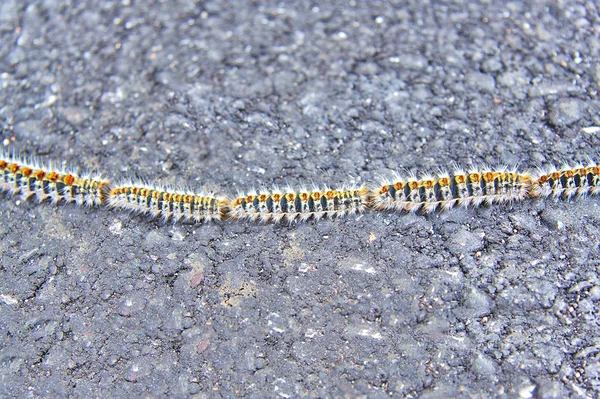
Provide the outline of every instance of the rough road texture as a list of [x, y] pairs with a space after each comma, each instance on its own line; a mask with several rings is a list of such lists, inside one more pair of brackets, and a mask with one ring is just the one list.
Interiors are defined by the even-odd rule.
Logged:
[[[7, 397], [233, 397], [460, 397], [535, 398], [595, 397], [600, 389], [600, 198], [566, 202], [527, 202], [429, 215], [377, 214], [291, 226], [229, 223], [171, 225], [111, 210], [33, 204], [1, 195], [0, 210], [0, 396]], [[594, 1], [471, 2], [349, 2], [344, 7], [328, 3], [293, 2], [264, 5], [240, 1], [120, 1], [74, 2], [1, 0], [0, 5], [0, 116], [2, 145], [45, 160], [56, 159], [82, 169], [98, 169], [115, 178], [137, 176], [167, 184], [222, 187], [233, 193], [264, 184], [366, 182], [395, 169], [431, 170], [456, 163], [520, 164], [521, 168], [598, 156], [600, 131], [580, 129], [600, 125], [598, 94], [600, 79], [600, 11]]]

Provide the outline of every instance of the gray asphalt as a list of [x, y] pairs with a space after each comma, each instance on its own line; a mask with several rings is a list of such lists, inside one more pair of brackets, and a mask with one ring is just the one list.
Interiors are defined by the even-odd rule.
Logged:
[[[0, 397], [269, 397], [576, 398], [597, 397], [600, 386], [600, 208], [597, 196], [568, 201], [533, 201], [432, 214], [370, 213], [349, 218], [291, 225], [224, 222], [202, 225], [165, 223], [115, 210], [23, 202], [2, 193], [0, 207]], [[598, 5], [591, 1], [531, 2], [291, 2], [97, 1], [87, 2], [2, 0], [0, 6], [0, 144], [9, 149], [83, 170], [98, 170], [115, 181], [135, 177], [170, 185], [217, 188], [228, 194], [270, 184], [364, 184], [396, 170], [436, 171], [457, 164], [519, 165], [521, 169], [598, 157], [600, 132], [586, 127], [600, 126], [600, 22]]]

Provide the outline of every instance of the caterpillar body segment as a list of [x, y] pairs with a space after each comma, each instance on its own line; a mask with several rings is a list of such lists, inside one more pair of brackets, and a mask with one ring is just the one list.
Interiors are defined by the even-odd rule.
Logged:
[[463, 206], [511, 202], [526, 198], [531, 184], [531, 179], [529, 175], [519, 173], [515, 170], [508, 170], [504, 168], [496, 170], [488, 168], [476, 169], [472, 168], [467, 172], [458, 168], [453, 173], [441, 172], [435, 175], [426, 175], [420, 178], [413, 176], [406, 179], [397, 174], [393, 175], [392, 179], [383, 180], [380, 185], [372, 188], [373, 208], [381, 210], [388, 210], [429, 213], [438, 210], [447, 210], [459, 205]]
[[[483, 188], [483, 202], [489, 205], [496, 203], [504, 203], [523, 200], [527, 197], [529, 188], [531, 184], [531, 176], [526, 173], [519, 173], [515, 170], [510, 170], [503, 168], [496, 170], [487, 168], [480, 171], [481, 180], [481, 184]], [[478, 206], [480, 202], [476, 202]]]
[[[57, 183], [57, 187], [62, 193], [64, 200], [68, 202], [74, 202], [79, 205], [94, 206], [99, 206], [105, 204], [112, 186], [108, 181], [102, 179], [101, 176], [85, 176], [80, 178], [72, 175], [66, 175], [62, 180]], [[70, 180], [73, 183], [67, 184]]]
[[353, 187], [336, 190], [326, 187], [295, 190], [290, 187], [280, 190], [279, 188], [254, 190], [246, 194], [240, 194], [231, 201], [230, 219], [245, 219], [253, 221], [270, 222], [277, 222], [284, 220], [291, 222], [298, 220], [302, 222], [311, 218], [318, 220], [325, 217], [340, 217], [365, 211], [369, 205], [369, 191], [364, 187]]
[[561, 168], [552, 167], [548, 169], [538, 169], [534, 175], [531, 189], [530, 190], [530, 196], [544, 198], [549, 197], [569, 199], [578, 196], [594, 195], [600, 193], [600, 166], [594, 162], [590, 161], [587, 165], [577, 164], [573, 166], [565, 165]]
[[34, 196], [40, 202], [49, 199], [53, 204], [63, 201], [68, 203], [73, 202], [79, 205], [98, 206], [105, 203], [111, 186], [110, 182], [98, 175], [90, 175], [80, 176], [74, 172], [64, 171], [51, 165], [46, 166], [17, 157], [0, 154], [0, 188], [12, 195], [18, 195], [24, 200]]
[[154, 186], [136, 182], [129, 182], [114, 188], [109, 192], [108, 203], [110, 207], [127, 210], [142, 214], [148, 214], [154, 217], [159, 217], [166, 221], [173, 219], [174, 221], [183, 220], [198, 222], [207, 222], [221, 219], [228, 213], [229, 201], [226, 197], [218, 196], [213, 193], [195, 193], [191, 191]]

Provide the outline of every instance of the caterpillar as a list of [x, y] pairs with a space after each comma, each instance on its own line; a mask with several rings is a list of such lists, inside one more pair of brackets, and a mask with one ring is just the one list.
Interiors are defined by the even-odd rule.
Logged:
[[471, 205], [478, 206], [483, 203], [488, 204], [510, 202], [527, 198], [532, 179], [528, 173], [519, 173], [514, 169], [501, 168], [497, 170], [486, 168], [477, 169], [472, 167], [468, 172], [458, 168], [451, 173], [441, 172], [436, 175], [425, 175], [420, 178], [413, 174], [406, 178], [395, 172], [391, 179], [383, 179], [379, 185], [371, 188], [373, 200], [372, 207], [379, 210], [389, 210], [430, 213], [438, 209], [447, 210], [457, 205], [467, 206]]
[[75, 173], [63, 171], [50, 165], [47, 167], [36, 162], [31, 162], [21, 158], [0, 153], [0, 189], [12, 195], [19, 195], [23, 201], [33, 196], [39, 203], [49, 198], [52, 203], [58, 203], [62, 201], [69, 203], [74, 202], [79, 205], [98, 206], [105, 203], [107, 194], [110, 189], [110, 182], [99, 175], [91, 175], [79, 176]]
[[315, 186], [310, 189], [303, 188], [298, 190], [288, 187], [282, 190], [278, 188], [269, 189], [263, 189], [239, 195], [231, 201], [230, 219], [245, 219], [253, 221], [259, 220], [263, 222], [277, 222], [284, 220], [291, 222], [298, 220], [305, 221], [312, 217], [315, 221], [325, 217], [336, 217], [363, 212], [368, 208], [370, 200], [369, 190], [364, 187], [352, 187], [335, 190], [325, 187], [320, 188]]
[[80, 175], [74, 172], [0, 152], [0, 190], [24, 199], [34, 197], [40, 202], [47, 200], [53, 203], [65, 202], [88, 206], [106, 206], [178, 221], [209, 222], [215, 220], [244, 220], [268, 222], [318, 220], [328, 217], [332, 218], [369, 211], [397, 211], [429, 213], [438, 210], [448, 210], [456, 206], [471, 206], [518, 201], [528, 198], [545, 198], [550, 197], [566, 199], [600, 193], [600, 166], [593, 161], [538, 170], [530, 173], [507, 168], [470, 167], [467, 171], [457, 167], [450, 173], [443, 171], [433, 174], [401, 176], [398, 172], [374, 186], [346, 187], [333, 189], [326, 186], [295, 189], [291, 187], [254, 190], [231, 198], [211, 192], [202, 192], [158, 186], [132, 181], [115, 186], [99, 175]]
[[585, 167], [583, 164], [577, 164], [573, 167], [566, 164], [561, 168], [552, 167], [547, 170], [539, 169], [534, 175], [530, 191], [530, 196], [545, 198], [551, 196], [557, 198], [569, 199], [575, 196], [583, 196], [600, 193], [600, 166], [591, 160]]
[[213, 193], [195, 193], [191, 191], [154, 186], [136, 182], [128, 182], [111, 189], [108, 195], [108, 206], [115, 208], [123, 209], [142, 214], [149, 214], [154, 217], [160, 217], [165, 221], [172, 219], [176, 221], [183, 220], [198, 222], [206, 222], [225, 218], [229, 211], [229, 198], [217, 196]]

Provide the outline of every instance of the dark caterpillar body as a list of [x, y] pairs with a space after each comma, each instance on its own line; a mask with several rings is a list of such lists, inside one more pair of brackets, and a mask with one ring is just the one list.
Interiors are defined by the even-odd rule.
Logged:
[[289, 222], [297, 220], [306, 220], [312, 217], [316, 220], [326, 217], [336, 217], [363, 212], [369, 205], [369, 192], [365, 187], [334, 190], [326, 187], [321, 189], [314, 186], [311, 190], [302, 189], [297, 191], [289, 187], [284, 190], [275, 189], [271, 190], [265, 189], [238, 196], [231, 201], [231, 219], [240, 219], [259, 220], [264, 222], [285, 220]]
[[383, 181], [379, 186], [372, 188], [373, 205], [376, 209], [415, 212], [419, 211], [427, 213], [440, 209], [446, 210], [458, 205], [472, 205], [477, 206], [483, 203], [489, 204], [515, 201], [524, 199], [527, 195], [531, 180], [529, 174], [522, 174], [512, 170], [501, 169], [495, 170], [486, 168], [481, 170], [472, 169], [468, 173], [458, 169], [451, 173], [440, 173], [434, 176], [404, 178], [398, 174], [394, 175], [392, 179]]
[[100, 176], [80, 176], [72, 172], [66, 172], [52, 166], [48, 167], [33, 162], [29, 162], [0, 154], [0, 187], [13, 195], [18, 195], [23, 199], [27, 199], [33, 196], [40, 202], [50, 198], [51, 203], [66, 202], [74, 202], [79, 205], [98, 206], [106, 203], [108, 193], [111, 186], [109, 181], [104, 179]]
[[211, 193], [196, 193], [180, 190], [154, 187], [138, 183], [129, 183], [114, 188], [110, 191], [108, 202], [109, 206], [145, 214], [149, 214], [155, 217], [160, 217], [166, 221], [172, 218], [176, 221], [181, 219], [202, 222], [216, 220], [220, 220], [226, 211], [228, 200], [223, 197], [219, 197]]

